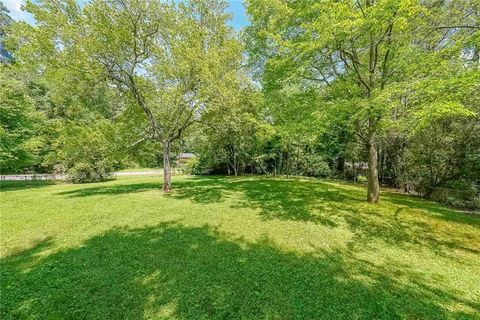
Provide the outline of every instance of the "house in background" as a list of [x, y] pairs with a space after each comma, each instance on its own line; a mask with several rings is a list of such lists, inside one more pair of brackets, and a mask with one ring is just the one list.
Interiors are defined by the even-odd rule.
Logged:
[[196, 157], [196, 155], [192, 153], [181, 153], [177, 155], [176, 160], [176, 165], [179, 167], [183, 166], [188, 160]]

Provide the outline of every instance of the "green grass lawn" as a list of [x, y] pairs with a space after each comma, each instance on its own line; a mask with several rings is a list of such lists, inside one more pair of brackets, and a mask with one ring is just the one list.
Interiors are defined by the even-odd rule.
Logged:
[[164, 170], [161, 168], [145, 168], [141, 167], [143, 168], [128, 168], [117, 171], [120, 172], [150, 172], [154, 171], [157, 172], [157, 171], [161, 173]]
[[480, 319], [480, 216], [453, 211], [437, 204], [402, 195], [384, 193], [378, 206], [365, 203], [365, 191], [360, 187], [309, 180], [270, 179], [266, 178], [174, 177], [175, 191], [167, 195], [160, 193], [161, 179], [157, 176], [127, 177], [103, 183], [78, 185], [62, 184], [58, 185], [11, 183], [1, 185], [1, 319], [418, 319]]

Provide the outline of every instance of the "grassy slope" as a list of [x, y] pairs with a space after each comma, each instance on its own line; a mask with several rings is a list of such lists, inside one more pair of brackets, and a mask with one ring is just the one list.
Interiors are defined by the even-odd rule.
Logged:
[[363, 188], [308, 180], [290, 180], [258, 178], [194, 178], [174, 177], [175, 193], [162, 196], [159, 177], [125, 177], [118, 180], [99, 184], [73, 185], [32, 185], [25, 187], [17, 183], [4, 186], [1, 193], [1, 319], [11, 318], [184, 319], [311, 319], [315, 318], [452, 319], [480, 319], [480, 217], [456, 212], [432, 203], [401, 195], [385, 194], [379, 206], [365, 204]]

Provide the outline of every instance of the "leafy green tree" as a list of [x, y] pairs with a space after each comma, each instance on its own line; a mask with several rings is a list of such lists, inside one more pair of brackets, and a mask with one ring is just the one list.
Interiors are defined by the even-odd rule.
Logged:
[[[248, 31], [251, 55], [259, 64], [259, 69], [263, 71], [264, 90], [278, 90], [294, 82], [308, 88], [315, 88], [325, 94], [325, 98], [341, 97], [333, 102], [349, 106], [352, 113], [351, 119], [356, 128], [355, 133], [365, 144], [368, 155], [368, 181], [367, 200], [375, 204], [379, 199], [378, 162], [378, 148], [383, 122], [391, 113], [390, 104], [386, 103], [397, 84], [427, 77], [431, 71], [442, 67], [445, 62], [442, 53], [454, 51], [459, 55], [467, 48], [465, 39], [469, 39], [478, 29], [478, 3], [467, 1], [444, 2], [432, 1], [421, 2], [414, 0], [317, 1], [249, 0], [247, 7], [253, 23]], [[416, 66], [421, 66], [423, 73]]]
[[108, 178], [115, 169], [118, 169], [117, 153], [115, 141], [115, 131], [112, 127], [112, 124], [106, 121], [99, 121], [90, 126], [79, 125], [75, 123], [64, 123], [59, 130], [59, 137], [55, 140], [54, 145], [55, 152], [49, 154], [45, 159], [46, 164], [50, 164], [54, 169], [55, 173], [65, 174], [67, 179], [76, 182], [85, 182], [102, 181]]
[[41, 69], [50, 66], [64, 68], [70, 72], [89, 73], [93, 79], [110, 82], [131, 104], [125, 105], [124, 111], [132, 107], [142, 113], [142, 117], [135, 116], [130, 122], [137, 135], [136, 140], [130, 142], [129, 147], [148, 140], [158, 141], [163, 147], [164, 180], [163, 191], [170, 191], [171, 177], [170, 163], [172, 143], [180, 138], [183, 132], [198, 119], [222, 92], [231, 77], [235, 77], [241, 56], [241, 49], [231, 29], [225, 24], [229, 16], [225, 13], [226, 3], [222, 1], [208, 1], [198, 0], [171, 4], [160, 1], [131, 0], [97, 1], [87, 4], [82, 8], [74, 1], [48, 0], [38, 4], [28, 3], [27, 10], [34, 14], [38, 24], [34, 27], [22, 26], [17, 28], [17, 43], [23, 43], [17, 55], [24, 57], [24, 64], [41, 54], [44, 61], [34, 63]]
[[[68, 173], [74, 165], [65, 159], [70, 158], [66, 152], [73, 152], [72, 156], [79, 153], [73, 148], [64, 148], [70, 144], [65, 143], [66, 136], [74, 140], [76, 132], [84, 138], [88, 137], [87, 131], [80, 130], [81, 127], [90, 128], [95, 127], [97, 123], [103, 123], [107, 122], [113, 125], [118, 106], [120, 101], [113, 93], [112, 89], [102, 82], [98, 82], [89, 75], [73, 72], [60, 68], [49, 67], [38, 72], [42, 65], [38, 63], [27, 64], [22, 63], [22, 59], [17, 59], [9, 67], [22, 84], [24, 92], [28, 97], [33, 111], [43, 116], [35, 122], [35, 129], [32, 133], [35, 143], [35, 153], [30, 153], [33, 160], [28, 163], [18, 162], [18, 171], [33, 169], [36, 172], [47, 172]], [[98, 168], [99, 172], [89, 174], [89, 178], [83, 180], [94, 181], [96, 177], [100, 180], [109, 172], [104, 169], [112, 169], [111, 165], [102, 168], [96, 164], [102, 161], [97, 153], [97, 157], [82, 157], [77, 160], [85, 165], [90, 159], [89, 168]], [[106, 161], [119, 154], [106, 155], [106, 153], [100, 153]], [[82, 179], [71, 179], [80, 183]], [[83, 146], [79, 142], [78, 149]], [[89, 140], [83, 140], [84, 145]], [[17, 53], [17, 49], [11, 52]]]
[[35, 110], [34, 101], [30, 95], [28, 90], [23, 81], [16, 78], [15, 74], [9, 66], [0, 66], [0, 166], [1, 172], [17, 172], [24, 168], [32, 167], [37, 161], [36, 152], [39, 147], [40, 142], [37, 134], [43, 122], [43, 118], [41, 114]]
[[[246, 86], [240, 81], [231, 81], [229, 89], [213, 108], [210, 108], [203, 118], [195, 133], [187, 143], [194, 152], [200, 156], [196, 164], [196, 172], [212, 172], [232, 174], [236, 176], [245, 172], [247, 166], [252, 167], [256, 153], [256, 148], [258, 140], [258, 133], [261, 129], [262, 124], [259, 120], [257, 99], [258, 95], [251, 86]], [[248, 79], [243, 80], [248, 84]]]
[[408, 85], [400, 91], [404, 101], [403, 108], [408, 107], [402, 119], [396, 122], [403, 122], [398, 131], [407, 141], [404, 157], [404, 167], [401, 173], [402, 184], [409, 190], [413, 190], [427, 197], [457, 205], [475, 206], [474, 202], [479, 193], [480, 181], [480, 164], [479, 160], [480, 150], [480, 145], [478, 137], [480, 132], [480, 98], [478, 94], [480, 87], [480, 72], [472, 68], [464, 68], [460, 65], [453, 64], [450, 69], [446, 66], [442, 76]]

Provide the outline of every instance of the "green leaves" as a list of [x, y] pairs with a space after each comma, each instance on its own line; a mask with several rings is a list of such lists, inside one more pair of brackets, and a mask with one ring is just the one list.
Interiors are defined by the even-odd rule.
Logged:
[[14, 172], [28, 166], [36, 164], [35, 153], [38, 147], [35, 136], [42, 124], [42, 115], [35, 110], [34, 106], [34, 102], [23, 82], [15, 79], [15, 75], [8, 67], [0, 65], [0, 167], [2, 172]]
[[111, 124], [105, 121], [100, 121], [88, 127], [67, 122], [61, 127], [59, 137], [55, 144], [56, 152], [46, 159], [47, 163], [52, 165], [57, 173], [63, 173], [67, 175], [67, 179], [77, 182], [81, 182], [100, 181], [106, 179], [117, 168], [118, 163], [115, 140], [115, 132]]
[[476, 113], [466, 108], [458, 102], [452, 101], [438, 101], [431, 103], [424, 106], [419, 110], [414, 113], [413, 117], [416, 124], [413, 129], [416, 130], [420, 130], [424, 129], [428, 127], [433, 123], [440, 120], [455, 118], [469, 117], [473, 117], [477, 115]]
[[[242, 48], [233, 31], [225, 22], [230, 17], [225, 11], [227, 3], [220, 1], [194, 0], [180, 3], [159, 1], [132, 0], [120, 1], [96, 0], [80, 6], [74, 1], [45, 0], [40, 2], [29, 2], [26, 9], [36, 17], [37, 25], [16, 24], [10, 39], [18, 63], [25, 71], [36, 75], [47, 83], [51, 115], [60, 119], [61, 134], [56, 159], [70, 159], [70, 155], [62, 154], [65, 150], [75, 155], [75, 148], [66, 148], [68, 137], [76, 134], [65, 133], [63, 128], [89, 126], [93, 122], [117, 123], [124, 147], [134, 145], [139, 141], [171, 142], [179, 139], [192, 124], [206, 115], [209, 108], [218, 108], [227, 101], [238, 98], [236, 92], [245, 78], [240, 68]], [[101, 144], [94, 133], [79, 130], [78, 135], [99, 142], [92, 145]], [[85, 158], [89, 152], [77, 156], [80, 160]], [[67, 169], [75, 165], [69, 160]], [[95, 163], [90, 159], [84, 163]]]

